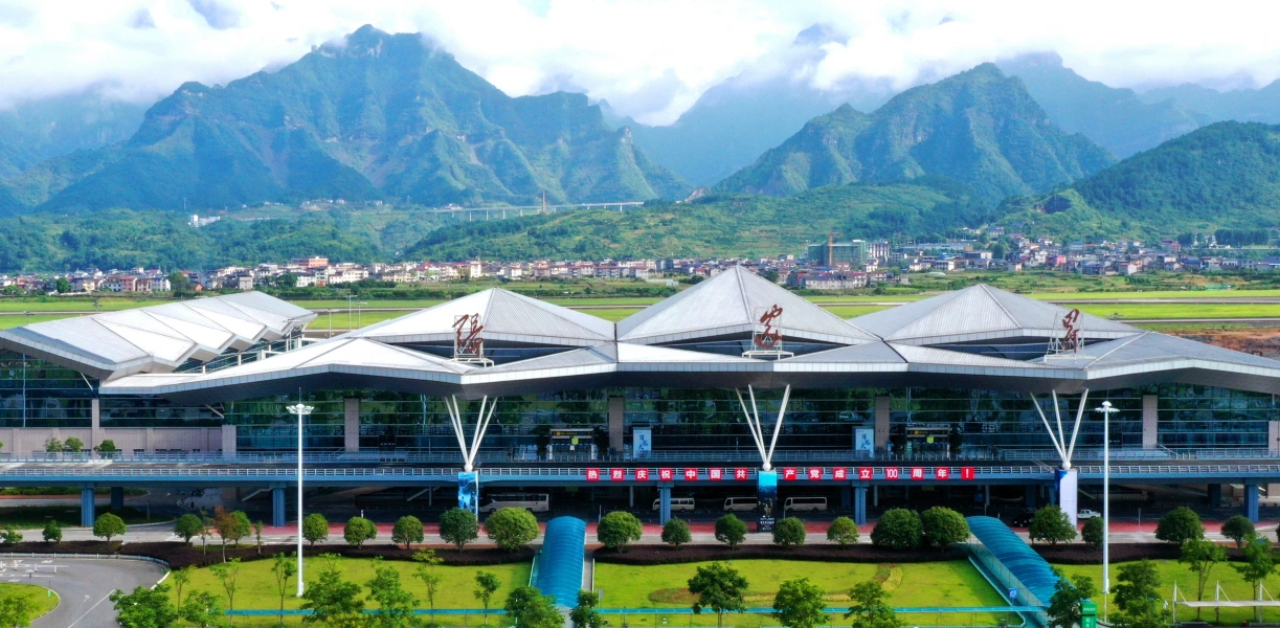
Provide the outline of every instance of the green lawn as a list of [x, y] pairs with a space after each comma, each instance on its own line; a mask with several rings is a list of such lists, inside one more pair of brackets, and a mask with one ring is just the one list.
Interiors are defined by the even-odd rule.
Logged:
[[[435, 604], [435, 608], [482, 608], [473, 595], [476, 572], [485, 571], [496, 574], [503, 587], [493, 596], [490, 607], [500, 610], [511, 590], [528, 583], [531, 566], [528, 562], [482, 567], [461, 567], [439, 566], [436, 572], [443, 578]], [[270, 559], [241, 563], [234, 606], [239, 609], [278, 609], [280, 601]], [[340, 558], [338, 563], [346, 580], [358, 584], [364, 593], [368, 592], [367, 583], [374, 577], [373, 560]], [[419, 564], [406, 561], [385, 561], [400, 572], [402, 585], [419, 599], [419, 608], [428, 608], [425, 585], [414, 574]], [[216, 594], [226, 602], [225, 592], [221, 584], [208, 568], [194, 570], [192, 580], [183, 590], [184, 597], [193, 590], [204, 590]], [[309, 558], [304, 566], [306, 581], [313, 581], [325, 567], [325, 558]], [[276, 618], [236, 617], [236, 625], [276, 625]], [[285, 609], [299, 609], [300, 600], [294, 597], [297, 581], [291, 579], [285, 603]], [[177, 596], [170, 576], [170, 596]], [[478, 626], [482, 621], [478, 617], [468, 620]], [[286, 625], [298, 625], [299, 619], [295, 618]]]
[[6, 597], [14, 595], [25, 597], [31, 602], [35, 609], [31, 616], [32, 620], [42, 616], [55, 608], [59, 602], [58, 595], [43, 587], [28, 584], [0, 583], [0, 596]]
[[[19, 506], [0, 508], [0, 527], [10, 526], [27, 531], [25, 541], [40, 540], [39, 532], [50, 518], [56, 519], [62, 527], [79, 526], [80, 518], [79, 503], [74, 505], [58, 506]], [[116, 513], [129, 525], [170, 520], [169, 517], [154, 516], [148, 522], [145, 512], [131, 507], [127, 507]], [[96, 511], [99, 516], [111, 510], [104, 508], [100, 508]]]
[[[897, 607], [1004, 606], [1005, 602], [967, 561], [887, 565], [770, 560], [744, 560], [731, 562], [750, 582], [748, 606], [769, 607], [782, 581], [805, 577], [827, 591], [828, 607], [844, 608], [848, 605], [847, 591], [856, 583], [874, 578], [883, 581], [890, 591], [890, 603]], [[605, 590], [602, 606], [613, 608], [654, 608], [655, 612], [627, 618], [632, 625], [651, 625], [662, 620], [659, 608], [689, 607], [692, 598], [684, 588], [687, 581], [703, 563], [638, 567], [597, 563], [596, 568], [596, 588]], [[989, 613], [930, 613], [905, 615], [904, 619], [911, 625], [997, 625], [1002, 617]], [[671, 626], [684, 624], [715, 625], [714, 615], [688, 617], [673, 615], [665, 617]], [[777, 623], [769, 617], [748, 615], [725, 620], [741, 627]]]
[[[1196, 577], [1186, 566], [1174, 561], [1156, 561], [1161, 584], [1160, 591], [1166, 601], [1172, 596], [1173, 583], [1177, 582], [1181, 599], [1196, 600]], [[1251, 587], [1229, 565], [1219, 564], [1211, 572], [1205, 592], [1205, 599], [1213, 599], [1215, 583], [1220, 583], [1227, 598], [1238, 601], [1252, 598]], [[1221, 610], [1221, 625], [1239, 625], [1244, 621], [1252, 621], [1254, 617], [1254, 608], [1229, 608]], [[1063, 565], [1058, 567], [1067, 575], [1084, 574], [1093, 578], [1096, 586], [1101, 589], [1101, 565], [1076, 566]], [[1273, 595], [1280, 589], [1280, 574], [1274, 574], [1265, 581], [1265, 589]], [[1280, 621], [1280, 608], [1264, 609], [1264, 621], [1271, 624]], [[1113, 591], [1118, 583], [1121, 564], [1111, 564], [1111, 583]], [[1187, 608], [1178, 608], [1179, 621], [1194, 620], [1195, 611]], [[1206, 609], [1202, 615], [1205, 620], [1214, 621], [1214, 612]], [[1102, 613], [1102, 602], [1099, 598], [1099, 613]]]

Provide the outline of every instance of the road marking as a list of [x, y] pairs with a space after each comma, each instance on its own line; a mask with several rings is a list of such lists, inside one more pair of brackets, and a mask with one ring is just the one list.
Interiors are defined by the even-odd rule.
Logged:
[[[109, 593], [92, 606], [83, 614], [73, 622], [69, 624], [67, 628], [73, 628], [77, 624], [85, 617], [89, 615], [96, 607], [109, 598], [110, 594]], [[87, 594], [86, 599], [90, 597]]]

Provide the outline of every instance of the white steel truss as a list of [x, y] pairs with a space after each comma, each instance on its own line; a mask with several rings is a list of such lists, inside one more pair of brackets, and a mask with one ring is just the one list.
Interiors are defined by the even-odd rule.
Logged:
[[781, 429], [783, 420], [788, 404], [791, 386], [786, 385], [772, 435], [766, 448], [762, 425], [756, 402], [753, 387], [749, 385], [748, 388], [750, 403], [749, 409], [739, 389], [735, 389], [745, 419], [762, 460], [763, 470], [768, 471], [772, 469], [771, 461]]
[[474, 471], [474, 463], [482, 441], [493, 416], [497, 403], [496, 398], [493, 403], [489, 405], [487, 396], [482, 398], [481, 404], [475, 429], [472, 435], [470, 446], [467, 445], [462, 418], [462, 411], [456, 396], [443, 399], [450, 416], [451, 422], [464, 459], [464, 468], [467, 473]]
[[1056, 391], [1052, 392], [1052, 406], [1054, 411], [1056, 423], [1056, 433], [1042, 408], [1039, 399], [1033, 394], [1029, 395], [1061, 460], [1063, 470], [1069, 470], [1072, 466], [1071, 462], [1089, 392], [1086, 388], [1081, 396], [1074, 424], [1071, 430], [1069, 442], [1066, 437]]

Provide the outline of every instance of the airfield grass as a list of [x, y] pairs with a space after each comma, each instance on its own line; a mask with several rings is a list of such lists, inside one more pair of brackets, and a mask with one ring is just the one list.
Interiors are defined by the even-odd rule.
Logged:
[[[896, 607], [1005, 606], [1004, 600], [967, 561], [882, 565], [859, 563], [821, 563], [779, 560], [741, 560], [728, 563], [746, 577], [749, 583], [747, 607], [770, 607], [782, 582], [805, 577], [826, 591], [827, 607], [848, 608], [848, 592], [856, 583], [872, 579], [881, 580], [889, 593], [889, 603]], [[715, 625], [715, 614], [662, 616], [662, 608], [689, 608], [694, 599], [684, 586], [700, 567], [710, 562], [641, 567], [599, 563], [595, 567], [595, 587], [605, 591], [601, 606], [607, 608], [652, 608], [652, 612], [631, 614], [626, 618], [631, 625], [656, 625], [666, 619], [669, 625]], [[903, 614], [903, 619], [911, 625], [996, 625], [1003, 619], [1017, 620], [997, 613], [947, 613]], [[766, 615], [733, 615], [725, 617], [725, 623], [740, 626], [777, 625], [777, 621]], [[838, 617], [833, 617], [836, 626], [842, 620]]]
[[0, 597], [18, 596], [26, 598], [30, 602], [34, 609], [31, 615], [32, 620], [39, 618], [55, 608], [59, 602], [59, 597], [56, 593], [51, 595], [48, 589], [36, 585], [15, 583], [0, 583]]
[[[1160, 581], [1159, 591], [1163, 599], [1168, 600], [1172, 597], [1173, 584], [1177, 583], [1179, 590], [1179, 599], [1196, 600], [1196, 576], [1187, 566], [1171, 560], [1155, 561]], [[1251, 587], [1229, 564], [1218, 564], [1211, 571], [1206, 588], [1204, 599], [1213, 600], [1215, 584], [1220, 584], [1226, 599], [1240, 601], [1254, 598]], [[1254, 621], [1254, 608], [1225, 608], [1220, 610], [1220, 625], [1241, 625], [1244, 621]], [[1082, 574], [1093, 578], [1096, 589], [1101, 589], [1102, 577], [1102, 565], [1058, 565], [1059, 569], [1068, 576]], [[1264, 608], [1264, 623], [1275, 623], [1280, 621], [1280, 608]], [[1273, 574], [1263, 584], [1268, 592], [1280, 590], [1280, 574]], [[1196, 611], [1181, 606], [1178, 610], [1178, 621], [1189, 621], [1194, 619]], [[1121, 564], [1112, 564], [1111, 569], [1111, 580], [1113, 592], [1118, 582]], [[1210, 609], [1204, 609], [1202, 619], [1215, 623], [1215, 612]], [[1114, 597], [1108, 597], [1108, 605], [1111, 613], [1115, 612]], [[1101, 620], [1103, 602], [1100, 596], [1094, 598], [1098, 605]]]

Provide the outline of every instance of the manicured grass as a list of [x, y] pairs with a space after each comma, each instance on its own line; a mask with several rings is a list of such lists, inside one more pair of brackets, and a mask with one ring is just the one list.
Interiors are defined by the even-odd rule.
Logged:
[[0, 583], [0, 596], [21, 596], [27, 598], [35, 609], [31, 616], [32, 620], [39, 618], [55, 608], [59, 603], [59, 596], [55, 593], [50, 596], [50, 590], [36, 585], [11, 583]]
[[[750, 582], [748, 607], [769, 607], [782, 581], [804, 577], [826, 590], [828, 607], [843, 608], [848, 606], [848, 590], [856, 583], [874, 578], [884, 581], [886, 588], [892, 588], [889, 602], [896, 607], [1005, 606], [1003, 599], [967, 561], [904, 564], [895, 566], [851, 563], [822, 563], [776, 560], [742, 560], [729, 563], [745, 576]], [[613, 608], [689, 608], [685, 584], [702, 563], [642, 567], [596, 563], [595, 587], [606, 592], [601, 606]], [[928, 613], [903, 616], [908, 625], [997, 625], [1002, 617], [989, 613]], [[752, 626], [777, 623], [769, 617], [748, 615], [725, 620], [737, 625]], [[632, 625], [652, 625], [662, 617], [648, 613], [627, 618]], [[692, 616], [693, 624], [715, 625], [715, 615]], [[690, 622], [690, 616], [667, 615], [668, 624], [677, 626]], [[838, 626], [841, 619], [833, 617]]]
[[[1196, 578], [1194, 573], [1184, 565], [1175, 561], [1155, 561], [1161, 583], [1159, 589], [1161, 595], [1166, 601], [1172, 597], [1173, 584], [1177, 581], [1180, 599], [1196, 600]], [[1253, 595], [1250, 584], [1243, 580], [1238, 573], [1227, 564], [1218, 564], [1213, 569], [1208, 580], [1204, 597], [1208, 600], [1213, 600], [1215, 583], [1220, 583], [1227, 598], [1238, 601], [1252, 599]], [[1255, 611], [1251, 608], [1225, 608], [1220, 610], [1221, 624], [1235, 626], [1244, 621], [1253, 621]], [[1059, 569], [1068, 576], [1082, 574], [1092, 577], [1097, 588], [1102, 589], [1102, 565], [1077, 566], [1073, 565], [1060, 565]], [[1273, 574], [1263, 583], [1268, 592], [1280, 591], [1280, 574]], [[1264, 623], [1275, 623], [1280, 620], [1280, 608], [1264, 609]], [[1194, 619], [1196, 611], [1181, 606], [1178, 610], [1178, 621], [1189, 621]], [[1119, 575], [1122, 564], [1111, 564], [1111, 583], [1113, 591], [1119, 582]], [[1205, 608], [1202, 619], [1214, 622], [1215, 612]], [[1099, 606], [1100, 619], [1102, 611], [1102, 601], [1100, 597], [1095, 599]], [[1113, 602], [1109, 601], [1109, 608], [1113, 613], [1115, 609]]]
[[[528, 584], [531, 566], [528, 562], [483, 567], [437, 566], [435, 571], [443, 579], [436, 595], [435, 607], [439, 609], [458, 608], [482, 608], [474, 596], [476, 572], [483, 571], [494, 573], [503, 585], [492, 597], [491, 606], [499, 614], [508, 595], [516, 588]], [[236, 584], [235, 609], [278, 609], [280, 602], [271, 560], [258, 560], [241, 564]], [[363, 596], [368, 594], [367, 583], [374, 578], [374, 560], [339, 558], [338, 563], [345, 580], [360, 585]], [[400, 571], [402, 586], [418, 599], [418, 608], [428, 608], [425, 585], [414, 575], [419, 564], [407, 561], [387, 561], [383, 563]], [[226, 603], [225, 591], [221, 583], [208, 568], [194, 569], [190, 583], [183, 588], [183, 596], [197, 590], [207, 591], [218, 596]], [[304, 566], [305, 580], [312, 583], [326, 567], [327, 558], [308, 558]], [[302, 601], [294, 596], [296, 590], [296, 576], [287, 587], [285, 609], [298, 609]], [[277, 618], [236, 617], [236, 625], [276, 625]], [[481, 617], [473, 617], [466, 620], [475, 625], [481, 624]], [[177, 593], [170, 576], [170, 595], [176, 598]], [[299, 625], [299, 618], [294, 618], [288, 625]], [[497, 615], [490, 615], [490, 624], [495, 624]], [[377, 608], [370, 600], [366, 608]]]
[[[0, 527], [9, 526], [24, 530], [31, 530], [24, 540], [40, 540], [39, 533], [48, 519], [56, 519], [62, 527], [80, 526], [80, 509], [78, 503], [76, 505], [58, 506], [20, 506], [0, 508]], [[148, 520], [145, 512], [131, 507], [127, 507], [116, 513], [129, 525], [170, 520], [170, 518], [156, 515]], [[111, 510], [99, 507], [96, 511], [99, 516]]]

